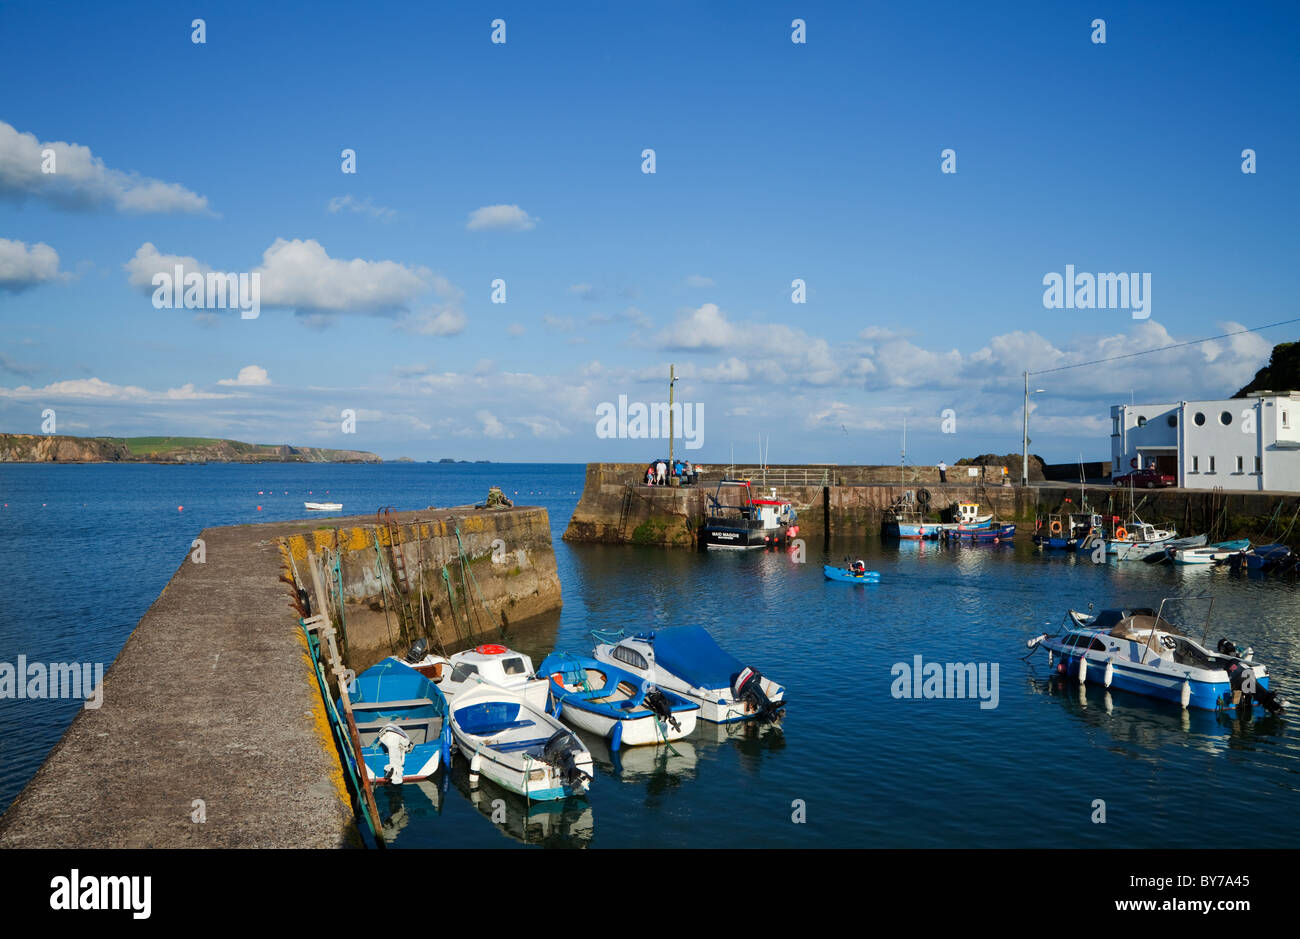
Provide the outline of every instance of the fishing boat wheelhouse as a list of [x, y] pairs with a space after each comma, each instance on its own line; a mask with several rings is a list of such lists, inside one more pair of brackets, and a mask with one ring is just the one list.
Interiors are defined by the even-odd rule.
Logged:
[[[771, 497], [754, 497], [749, 480], [724, 479], [719, 482], [714, 494], [710, 496], [707, 515], [700, 531], [700, 542], [705, 548], [742, 550], [784, 546], [798, 534], [797, 514], [790, 502], [776, 498], [774, 488]], [[731, 501], [733, 493], [736, 501]]]

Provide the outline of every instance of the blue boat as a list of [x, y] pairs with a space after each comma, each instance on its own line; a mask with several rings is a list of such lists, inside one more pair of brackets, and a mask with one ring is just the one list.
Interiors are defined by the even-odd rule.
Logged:
[[682, 739], [694, 730], [700, 706], [669, 690], [660, 688], [624, 668], [586, 656], [564, 653], [553, 653], [541, 663], [539, 674], [549, 676], [551, 713], [573, 726], [609, 740], [611, 751], [626, 746], [652, 745]]
[[999, 524], [989, 528], [969, 528], [961, 526], [944, 530], [943, 537], [948, 540], [975, 543], [989, 543], [1012, 542], [1016, 529], [1015, 524]]
[[856, 570], [852, 567], [847, 569], [826, 565], [823, 568], [825, 578], [830, 580], [853, 583], [878, 583], [880, 578], [880, 572], [862, 569]]
[[1049, 664], [1059, 675], [1082, 684], [1087, 681], [1179, 704], [1183, 707], [1234, 713], [1257, 704], [1272, 714], [1288, 706], [1270, 688], [1268, 669], [1253, 661], [1253, 650], [1239, 648], [1229, 640], [1223, 638], [1213, 652], [1194, 640], [1162, 615], [1166, 604], [1162, 602], [1160, 612], [1149, 609], [1111, 609], [1092, 614], [1068, 610], [1066, 629], [1054, 635], [1038, 635], [1026, 643], [1031, 650], [1041, 646], [1049, 651]]
[[1264, 570], [1278, 565], [1289, 557], [1292, 551], [1283, 543], [1257, 546], [1241, 555], [1243, 563], [1250, 569]]
[[394, 659], [388, 659], [359, 674], [348, 688], [367, 776], [372, 784], [399, 784], [427, 779], [449, 763], [452, 738], [446, 699], [434, 683], [413, 668]]

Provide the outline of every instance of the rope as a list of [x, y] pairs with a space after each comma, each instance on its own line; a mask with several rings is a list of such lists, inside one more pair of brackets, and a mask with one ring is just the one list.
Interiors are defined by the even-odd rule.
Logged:
[[378, 528], [374, 532], [374, 545], [376, 553], [376, 572], [381, 588], [381, 599], [384, 612], [386, 630], [390, 645], [390, 652], [396, 652], [388, 616], [388, 604], [383, 565], [378, 536]]
[[619, 628], [616, 632], [612, 630], [593, 629], [588, 633], [600, 643], [611, 644], [615, 643], [625, 637], [625, 628]]

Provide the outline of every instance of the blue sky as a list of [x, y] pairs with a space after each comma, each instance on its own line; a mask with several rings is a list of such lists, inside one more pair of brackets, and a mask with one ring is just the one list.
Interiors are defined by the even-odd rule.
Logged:
[[[894, 6], [800, 3], [565, 4], [563, 14], [531, 4], [316, 4], [291, 11], [220, 2], [181, 12], [166, 5], [0, 4], [0, 430], [39, 432], [44, 408], [56, 410], [59, 432], [90, 435], [189, 434], [373, 450], [386, 457], [546, 460], [642, 459], [657, 455], [661, 442], [598, 438], [595, 409], [603, 401], [662, 401], [670, 361], [679, 371], [678, 398], [705, 405], [703, 446], [689, 455], [704, 463], [755, 458], [757, 437], [771, 437], [771, 461], [894, 462], [905, 415], [912, 461], [1019, 450], [1022, 369], [1047, 368], [1288, 319], [1295, 314], [1295, 5], [902, 4]], [[1105, 458], [1111, 402], [1225, 396], [1247, 381], [1295, 326], [1036, 379], [1031, 448], [1050, 459]], [[148, 275], [177, 257], [190, 269], [262, 273], [262, 314], [153, 308]], [[1126, 309], [1045, 310], [1042, 277], [1070, 264], [1080, 271], [1151, 273], [1151, 318], [1135, 321]], [[52, 176], [33, 171], [31, 156], [50, 145], [65, 163]], [[357, 151], [357, 174], [340, 172], [342, 149]], [[1257, 151], [1258, 172], [1241, 173], [1242, 149]], [[956, 150], [957, 173], [939, 172], [943, 149]], [[791, 43], [793, 18], [806, 20], [807, 43]], [[506, 280], [507, 303], [490, 302], [493, 279]], [[206, 44], [191, 42], [193, 17], [205, 18]], [[807, 303], [791, 303], [793, 279], [807, 282]], [[1095, 17], [1106, 19], [1106, 44], [1090, 41]], [[956, 434], [939, 432], [945, 408], [956, 411]], [[642, 149], [656, 150], [656, 173], [642, 174]], [[342, 433], [341, 410], [356, 411], [356, 434]], [[506, 43], [490, 42], [494, 18], [506, 20]]]

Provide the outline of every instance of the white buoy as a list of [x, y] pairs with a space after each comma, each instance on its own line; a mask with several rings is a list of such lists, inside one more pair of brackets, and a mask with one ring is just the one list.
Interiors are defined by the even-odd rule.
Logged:
[[1191, 695], [1191, 689], [1190, 682], [1186, 680], [1182, 685], [1180, 697], [1181, 706], [1185, 709], [1188, 707]]
[[1053, 650], [1049, 649], [1048, 652], [1048, 661], [1049, 669], [1053, 665], [1054, 659], [1054, 654]]
[[1111, 686], [1113, 678], [1113, 663], [1108, 659], [1103, 676], [1103, 686], [1108, 689]]
[[1081, 656], [1079, 662], [1077, 676], [1078, 682], [1081, 686], [1086, 682], [1088, 667], [1088, 660], [1084, 657]]
[[477, 753], [470, 759], [470, 785], [477, 785], [478, 780], [481, 768], [481, 756]]
[[1106, 713], [1111, 713], [1113, 709], [1113, 700], [1108, 690], [1103, 694], [1103, 702]]

